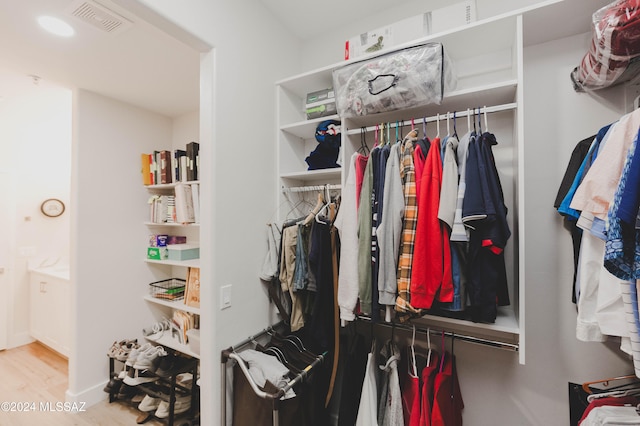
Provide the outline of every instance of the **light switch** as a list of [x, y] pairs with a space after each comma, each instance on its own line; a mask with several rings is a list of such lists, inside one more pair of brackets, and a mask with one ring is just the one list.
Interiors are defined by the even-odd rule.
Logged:
[[222, 310], [231, 307], [231, 285], [221, 286], [220, 303], [220, 309]]

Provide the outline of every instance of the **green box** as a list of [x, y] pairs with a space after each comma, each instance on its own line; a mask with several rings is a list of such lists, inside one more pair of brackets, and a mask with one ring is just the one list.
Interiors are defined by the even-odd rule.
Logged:
[[168, 250], [166, 246], [164, 247], [148, 247], [147, 250], [147, 258], [153, 260], [167, 260], [168, 258]]
[[176, 244], [174, 245], [167, 245], [168, 253], [168, 259], [180, 261], [184, 260], [199, 259], [199, 246], [188, 244]]

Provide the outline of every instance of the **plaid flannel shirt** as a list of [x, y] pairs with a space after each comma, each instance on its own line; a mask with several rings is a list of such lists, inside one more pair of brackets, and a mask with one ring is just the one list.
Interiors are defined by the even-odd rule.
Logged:
[[415, 168], [413, 159], [414, 145], [417, 139], [413, 137], [407, 136], [404, 140], [401, 147], [400, 164], [400, 173], [403, 184], [403, 188], [405, 201], [405, 208], [402, 235], [400, 245], [400, 251], [397, 274], [397, 280], [398, 296], [396, 300], [396, 311], [400, 313], [411, 314], [421, 314], [420, 310], [413, 307], [410, 303], [410, 288], [411, 272], [418, 211], [416, 196]]

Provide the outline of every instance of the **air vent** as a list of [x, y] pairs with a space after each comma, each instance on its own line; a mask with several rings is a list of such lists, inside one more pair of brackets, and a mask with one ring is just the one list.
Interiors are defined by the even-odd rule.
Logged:
[[111, 10], [95, 2], [91, 1], [82, 0], [73, 4], [69, 10], [71, 15], [105, 32], [112, 34], [116, 34], [121, 32], [132, 26], [133, 22]]

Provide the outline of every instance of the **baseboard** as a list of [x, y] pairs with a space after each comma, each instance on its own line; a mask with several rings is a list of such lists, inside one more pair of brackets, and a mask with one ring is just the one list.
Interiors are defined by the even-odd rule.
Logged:
[[73, 403], [82, 404], [86, 407], [89, 407], [104, 400], [108, 398], [108, 394], [103, 390], [107, 383], [106, 379], [105, 381], [94, 386], [79, 393], [74, 394], [67, 390], [65, 394], [65, 401]]
[[8, 341], [8, 345], [7, 349], [10, 349], [29, 344], [35, 341], [27, 331], [22, 333], [16, 333], [9, 337]]

